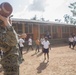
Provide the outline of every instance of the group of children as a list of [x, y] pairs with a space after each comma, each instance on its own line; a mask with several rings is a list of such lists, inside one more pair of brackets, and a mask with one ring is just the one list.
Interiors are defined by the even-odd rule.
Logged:
[[[36, 46], [35, 53], [40, 52], [40, 45], [42, 50], [42, 51], [44, 54], [44, 62], [46, 59], [47, 56], [47, 61], [49, 61], [49, 55], [50, 43], [48, 39], [48, 37], [46, 37], [42, 36], [40, 40], [38, 37], [35, 41]], [[76, 35], [74, 36], [71, 35], [69, 38], [69, 48], [75, 49], [74, 48], [76, 44]], [[28, 52], [30, 48], [33, 50], [33, 41], [31, 35], [28, 40], [27, 50], [26, 51]], [[20, 48], [21, 54], [22, 56], [22, 50], [24, 46], [25, 45], [21, 44], [22, 48]], [[21, 42], [19, 43], [23, 43], [26, 42], [20, 39]], [[22, 57], [22, 59], [23, 59], [23, 58]]]
[[[49, 61], [49, 54], [50, 42], [48, 41], [48, 37], [46, 37], [42, 36], [40, 40], [38, 37], [35, 41], [36, 47], [35, 53], [40, 52], [40, 45], [42, 50], [42, 51], [44, 54], [44, 62], [46, 59], [46, 54], [47, 56], [47, 61]], [[31, 38], [31, 40], [32, 40], [32, 39]], [[29, 40], [29, 42], [30, 42], [30, 41]]]
[[[40, 52], [40, 45], [42, 50], [42, 51], [44, 54], [44, 62], [46, 59], [46, 54], [47, 56], [47, 61], [49, 61], [49, 52], [50, 42], [48, 41], [48, 37], [46, 37], [42, 36], [40, 40], [38, 37], [35, 41], [36, 46], [35, 53]], [[23, 38], [19, 38], [19, 47], [21, 58], [22, 62], [24, 60], [22, 54], [23, 49], [24, 45], [25, 42]], [[28, 52], [30, 48], [33, 50], [33, 41], [31, 35], [28, 40], [28, 44], [26, 50], [27, 48], [26, 52]]]
[[[44, 62], [46, 59], [46, 54], [47, 56], [47, 61], [49, 61], [49, 56], [50, 42], [48, 41], [48, 37], [46, 37], [42, 36], [40, 40], [38, 37], [35, 41], [36, 46], [35, 53], [40, 52], [40, 45], [42, 50], [42, 51], [44, 54]], [[20, 55], [22, 62], [24, 60], [23, 57], [22, 51], [23, 51], [25, 40], [23, 38], [19, 37], [19, 45]], [[76, 35], [74, 36], [70, 35], [69, 40], [69, 48], [75, 49], [74, 48], [76, 44]], [[33, 41], [31, 35], [28, 40], [27, 50], [26, 51], [28, 52], [30, 48], [33, 50]], [[1, 51], [0, 53], [2, 57], [3, 53], [3, 52]]]

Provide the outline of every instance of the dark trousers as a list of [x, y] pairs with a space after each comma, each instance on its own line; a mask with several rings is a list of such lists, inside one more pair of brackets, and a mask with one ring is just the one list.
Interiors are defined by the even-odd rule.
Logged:
[[32, 51], [33, 49], [32, 45], [28, 45], [27, 50], [28, 51], [31, 47]]
[[23, 58], [23, 53], [22, 55], [23, 49], [24, 48], [19, 46], [19, 63], [21, 64], [22, 63], [24, 59]]
[[73, 42], [69, 42], [69, 47], [70, 49], [72, 45], [73, 48]]
[[73, 44], [73, 49], [75, 47], [76, 43], [76, 41], [74, 41]]
[[18, 48], [20, 49], [21, 57], [22, 55], [23, 47]]
[[39, 45], [36, 45], [36, 52], [38, 50], [39, 53]]

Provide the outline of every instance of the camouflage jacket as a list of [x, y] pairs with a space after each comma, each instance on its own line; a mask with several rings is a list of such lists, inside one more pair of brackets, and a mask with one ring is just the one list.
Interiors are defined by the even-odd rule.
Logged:
[[9, 50], [13, 47], [17, 46], [18, 40], [17, 35], [15, 31], [12, 26], [5, 28], [4, 29], [1, 25], [0, 27], [0, 49], [4, 51], [5, 52]]

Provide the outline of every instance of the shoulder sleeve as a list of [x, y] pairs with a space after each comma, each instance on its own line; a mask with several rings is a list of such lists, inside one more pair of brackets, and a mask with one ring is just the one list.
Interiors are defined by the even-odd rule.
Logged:
[[10, 46], [16, 46], [16, 45], [18, 42], [18, 37], [15, 31], [12, 26], [8, 26], [10, 27], [6, 27], [6, 31], [5, 38], [4, 42]]

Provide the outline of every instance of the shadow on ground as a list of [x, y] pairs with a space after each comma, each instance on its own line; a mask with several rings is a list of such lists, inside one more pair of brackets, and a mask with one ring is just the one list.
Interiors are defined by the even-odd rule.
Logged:
[[43, 53], [44, 52], [42, 52], [38, 54], [37, 57], [41, 56]]
[[47, 64], [49, 63], [41, 62], [39, 66], [37, 68], [37, 73], [41, 73], [44, 69], [47, 69], [45, 68], [49, 65]]

